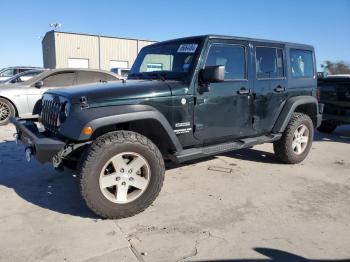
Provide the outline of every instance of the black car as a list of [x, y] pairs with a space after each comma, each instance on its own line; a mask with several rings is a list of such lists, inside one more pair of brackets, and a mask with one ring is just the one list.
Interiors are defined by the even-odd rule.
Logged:
[[133, 65], [126, 81], [87, 85], [77, 88], [49, 90], [43, 95], [40, 121], [45, 130], [40, 132], [34, 123], [28, 121], [24, 123], [12, 118], [17, 130], [16, 136], [26, 145], [26, 155], [29, 161], [33, 154], [39, 162], [52, 162], [55, 168], [78, 165], [81, 193], [87, 204], [96, 214], [106, 218], [128, 217], [142, 211], [152, 203], [160, 192], [164, 178], [164, 158], [178, 163], [264, 143], [273, 143], [275, 154], [284, 163], [293, 164], [303, 161], [311, 148], [315, 126], [319, 126], [321, 118], [316, 92], [317, 86], [314, 48], [308, 45], [226, 36], [207, 35], [179, 39], [156, 43], [143, 48]]
[[318, 85], [319, 99], [320, 103], [324, 104], [323, 115], [323, 120], [321, 126], [317, 129], [321, 132], [330, 133], [334, 131], [339, 125], [346, 124], [350, 124], [350, 75], [331, 75], [324, 78], [318, 79]]

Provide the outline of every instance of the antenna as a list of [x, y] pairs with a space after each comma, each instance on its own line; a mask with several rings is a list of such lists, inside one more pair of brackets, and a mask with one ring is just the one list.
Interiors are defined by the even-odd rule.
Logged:
[[63, 25], [60, 23], [56, 23], [58, 22], [49, 24], [50, 27], [54, 28], [54, 32], [55, 31], [61, 27]]

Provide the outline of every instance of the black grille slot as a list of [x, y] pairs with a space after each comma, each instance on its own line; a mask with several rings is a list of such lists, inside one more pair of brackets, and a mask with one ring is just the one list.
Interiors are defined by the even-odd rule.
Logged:
[[44, 95], [42, 99], [42, 106], [41, 119], [42, 123], [45, 127], [47, 129], [52, 132], [56, 132], [59, 127], [60, 123], [59, 122], [59, 116], [61, 109], [61, 103], [59, 97], [50, 95]]

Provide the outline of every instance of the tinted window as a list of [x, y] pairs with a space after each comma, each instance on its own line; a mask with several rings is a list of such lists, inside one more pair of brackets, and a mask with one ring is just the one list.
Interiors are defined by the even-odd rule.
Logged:
[[8, 69], [0, 73], [0, 76], [3, 77], [11, 77], [16, 74], [16, 69]]
[[107, 74], [100, 72], [79, 72], [78, 75], [78, 84], [92, 83], [110, 81], [117, 80], [117, 79], [108, 74]]
[[284, 76], [283, 55], [283, 50], [278, 48], [262, 47], [256, 47], [256, 66], [257, 78], [275, 78], [282, 77]]
[[314, 76], [314, 71], [313, 56], [311, 51], [292, 49], [290, 50], [290, 54], [291, 72], [293, 77], [298, 78], [302, 78], [306, 77], [311, 78]]
[[206, 62], [206, 66], [210, 66], [221, 65], [225, 66], [225, 80], [245, 79], [245, 51], [242, 46], [228, 45], [221, 45], [216, 44], [211, 46], [209, 52]]
[[69, 72], [65, 73], [60, 73], [52, 75], [44, 79], [44, 87], [57, 87], [73, 85], [74, 84], [75, 74], [74, 72]]

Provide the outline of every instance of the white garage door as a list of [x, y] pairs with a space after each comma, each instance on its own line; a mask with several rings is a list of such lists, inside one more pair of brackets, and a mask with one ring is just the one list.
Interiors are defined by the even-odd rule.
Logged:
[[71, 68], [89, 68], [89, 60], [87, 59], [81, 59], [73, 58], [69, 58], [68, 61], [68, 67]]
[[120, 61], [114, 60], [110, 60], [110, 69], [116, 68], [121, 69], [128, 69], [128, 62], [126, 61]]

